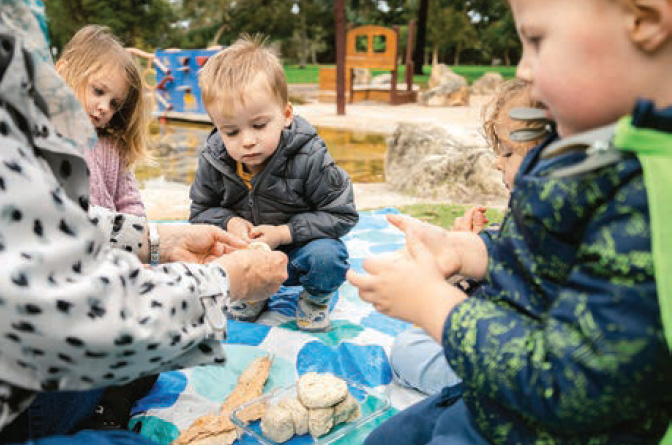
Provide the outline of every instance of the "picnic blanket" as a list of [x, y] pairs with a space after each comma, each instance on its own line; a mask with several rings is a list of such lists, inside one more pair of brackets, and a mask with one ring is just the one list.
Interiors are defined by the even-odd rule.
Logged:
[[[390, 318], [375, 311], [371, 305], [359, 299], [356, 289], [346, 282], [340, 287], [332, 304], [332, 329], [324, 333], [310, 333], [299, 331], [294, 320], [295, 306], [300, 287], [285, 287], [272, 297], [267, 310], [256, 323], [229, 321], [226, 344], [227, 360], [225, 366], [205, 366], [170, 372], [162, 373], [151, 392], [134, 406], [130, 428], [159, 443], [170, 443], [198, 417], [216, 411], [235, 385], [239, 375], [258, 356], [270, 353], [275, 357], [265, 392], [295, 383], [298, 376], [308, 372], [331, 372], [367, 387], [386, 392], [390, 397], [392, 408], [342, 439], [338, 443], [362, 443], [367, 434], [382, 421], [421, 398], [419, 393], [402, 387], [394, 382], [388, 358], [390, 349], [396, 335], [410, 327], [408, 323]], [[360, 213], [360, 223], [344, 238], [350, 255], [350, 266], [357, 271], [362, 271], [362, 261], [368, 256], [395, 251], [404, 245], [404, 238], [402, 233], [387, 223], [384, 215], [398, 212], [395, 208]]]

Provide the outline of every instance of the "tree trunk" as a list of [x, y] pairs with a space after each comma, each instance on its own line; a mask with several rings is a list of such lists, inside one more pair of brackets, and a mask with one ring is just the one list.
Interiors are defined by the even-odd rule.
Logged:
[[438, 45], [436, 45], [433, 47], [432, 54], [432, 66], [436, 66], [439, 62], [439, 50]]
[[461, 43], [458, 43], [455, 49], [454, 60], [454, 65], [457, 66], [459, 65], [462, 47]]
[[429, 0], [420, 0], [417, 27], [417, 33], [415, 41], [415, 47], [413, 59], [414, 61], [414, 73], [419, 75], [423, 74], [423, 60], [425, 51], [427, 19]]
[[301, 27], [300, 34], [301, 44], [300, 67], [301, 69], [305, 69], [307, 57], [308, 47], [307, 49], [308, 41], [307, 43], [306, 23], [305, 16], [302, 12], [301, 17]]

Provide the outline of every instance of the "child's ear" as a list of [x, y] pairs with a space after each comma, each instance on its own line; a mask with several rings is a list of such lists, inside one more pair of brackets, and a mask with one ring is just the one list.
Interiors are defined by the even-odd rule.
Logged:
[[293, 120], [293, 106], [291, 102], [288, 102], [286, 106], [285, 107], [284, 113], [285, 123], [284, 127], [289, 127], [291, 124]]
[[645, 52], [654, 52], [672, 36], [672, 0], [631, 0], [631, 4], [628, 24], [630, 36], [633, 42]]

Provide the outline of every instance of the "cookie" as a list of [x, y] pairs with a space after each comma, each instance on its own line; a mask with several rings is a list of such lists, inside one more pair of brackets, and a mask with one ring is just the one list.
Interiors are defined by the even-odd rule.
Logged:
[[325, 435], [334, 427], [334, 408], [316, 408], [308, 410], [309, 416], [309, 432], [312, 437], [319, 437]]
[[270, 251], [272, 250], [268, 244], [264, 242], [260, 241], [253, 241], [251, 242], [250, 242], [247, 248], [250, 249], [254, 249], [261, 250]]
[[296, 435], [303, 435], [308, 433], [309, 429], [308, 422], [309, 422], [308, 411], [300, 401], [296, 398], [283, 398], [276, 404], [286, 409], [292, 414], [294, 425], [294, 430]]
[[305, 374], [299, 378], [297, 385], [297, 394], [300, 401], [305, 407], [311, 409], [332, 407], [345, 399], [348, 394], [348, 388], [345, 381], [331, 374], [322, 374], [313, 372]]
[[266, 412], [262, 417], [260, 424], [262, 432], [265, 437], [279, 443], [285, 442], [293, 437], [295, 432], [293, 416], [289, 409], [276, 404], [268, 408]]
[[347, 422], [351, 422], [357, 419], [361, 416], [361, 409], [359, 404], [355, 398], [349, 393], [346, 398], [341, 402], [334, 406], [334, 425]]

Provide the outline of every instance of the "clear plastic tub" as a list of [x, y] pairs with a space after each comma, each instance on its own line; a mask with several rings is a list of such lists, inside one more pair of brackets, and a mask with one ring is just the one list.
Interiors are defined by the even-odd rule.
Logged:
[[[348, 383], [348, 388], [353, 397], [358, 401], [361, 411], [361, 416], [354, 421], [337, 425], [326, 435], [319, 437], [313, 437], [308, 434], [299, 436], [296, 435], [282, 444], [301, 445], [324, 445], [331, 444], [344, 437], [358, 428], [382, 414], [390, 407], [390, 400], [387, 394], [364, 386], [339, 376]], [[240, 419], [240, 413], [247, 408], [258, 403], [267, 403], [269, 407], [286, 397], [297, 397], [296, 384], [285, 387], [278, 388], [238, 407], [232, 411], [231, 420], [238, 428], [238, 443], [246, 445], [256, 443], [267, 445], [275, 445], [277, 442], [265, 437], [261, 430], [259, 420], [248, 423]]]

